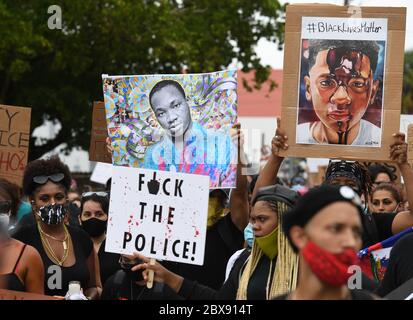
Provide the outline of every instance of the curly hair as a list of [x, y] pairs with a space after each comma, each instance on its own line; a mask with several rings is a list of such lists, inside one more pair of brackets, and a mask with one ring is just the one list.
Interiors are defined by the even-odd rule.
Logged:
[[371, 179], [373, 183], [376, 181], [377, 177], [380, 173], [384, 173], [388, 175], [389, 178], [392, 182], [396, 180], [397, 178], [397, 176], [393, 173], [389, 167], [384, 165], [378, 164], [373, 164], [368, 166], [368, 170], [371, 177]]
[[3, 178], [0, 178], [0, 195], [4, 195], [2, 196], [7, 199], [7, 198], [10, 199], [11, 203], [11, 217], [15, 218], [17, 215], [18, 208], [20, 203], [19, 191], [19, 187], [15, 184]]
[[48, 159], [41, 159], [35, 160], [29, 163], [26, 167], [24, 172], [23, 183], [23, 191], [25, 195], [29, 196], [33, 196], [37, 189], [43, 185], [35, 183], [33, 180], [34, 177], [43, 175], [48, 176], [58, 173], [63, 173], [64, 177], [62, 181], [58, 182], [59, 185], [63, 186], [66, 192], [70, 189], [71, 183], [71, 174], [69, 168], [60, 160], [58, 156], [54, 156]]

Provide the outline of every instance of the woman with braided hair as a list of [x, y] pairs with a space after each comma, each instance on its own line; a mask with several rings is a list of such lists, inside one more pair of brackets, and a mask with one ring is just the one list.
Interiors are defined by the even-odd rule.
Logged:
[[135, 257], [146, 262], [136, 266], [131, 270], [139, 270], [144, 269], [144, 279], [148, 279], [147, 270], [154, 270], [154, 281], [163, 282], [184, 298], [192, 300], [196, 299], [215, 299], [264, 300], [272, 299], [281, 294], [288, 293], [296, 287], [298, 272], [298, 257], [293, 251], [289, 244], [287, 239], [279, 226], [282, 221], [284, 213], [292, 207], [298, 197], [296, 192], [280, 185], [274, 185], [259, 189], [254, 198], [252, 210], [250, 217], [255, 239], [251, 250], [245, 249], [234, 264], [229, 276], [222, 288], [218, 291], [181, 277], [171, 272], [158, 263], [154, 265], [149, 264], [149, 259], [135, 252]]
[[[271, 299], [280, 294], [292, 291], [296, 286], [298, 267], [298, 257], [292, 250], [282, 230], [279, 226], [282, 222], [284, 213], [290, 209], [298, 197], [294, 191], [279, 185], [260, 188], [252, 202], [253, 208], [250, 218], [255, 238], [251, 252], [243, 264], [246, 266], [238, 272], [241, 274], [237, 293], [237, 300], [255, 299], [251, 291], [252, 290], [254, 279], [267, 275], [266, 295], [265, 299]], [[268, 259], [269, 267], [267, 273], [264, 267]], [[235, 263], [234, 270], [240, 269]]]

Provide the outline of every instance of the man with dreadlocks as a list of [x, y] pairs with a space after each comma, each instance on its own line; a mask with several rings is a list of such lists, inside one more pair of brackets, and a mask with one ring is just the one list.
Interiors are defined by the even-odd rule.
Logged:
[[[215, 299], [262, 300], [272, 299], [277, 296], [289, 292], [295, 288], [298, 274], [298, 257], [293, 251], [280, 226], [284, 213], [293, 206], [299, 195], [294, 191], [279, 184], [262, 188], [257, 192], [252, 202], [253, 206], [250, 217], [255, 239], [251, 250], [245, 249], [235, 263], [228, 278], [221, 289], [217, 291], [173, 273], [158, 263], [154, 265], [149, 264], [149, 260], [136, 252], [134, 256], [146, 262], [135, 267], [131, 270], [145, 269], [154, 271], [154, 281], [166, 284], [181, 296], [187, 299]], [[147, 271], [144, 271], [144, 279], [147, 280]]]

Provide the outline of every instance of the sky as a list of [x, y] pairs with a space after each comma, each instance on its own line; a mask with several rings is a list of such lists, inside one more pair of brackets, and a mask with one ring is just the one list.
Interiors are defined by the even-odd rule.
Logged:
[[[406, 23], [406, 27], [405, 50], [413, 50], [413, 0], [355, 0], [350, 0], [350, 4], [354, 6], [365, 6], [388, 7], [390, 1], [392, 7], [407, 7]], [[283, 69], [283, 51], [277, 50], [277, 45], [262, 38], [258, 43], [256, 51], [261, 60], [264, 65], [269, 65], [275, 69]], [[287, 2], [291, 4], [294, 3], [325, 3], [339, 5], [343, 5], [344, 1], [342, 0], [302, 0], [296, 1], [292, 0], [288, 1], [280, 0], [281, 4]]]

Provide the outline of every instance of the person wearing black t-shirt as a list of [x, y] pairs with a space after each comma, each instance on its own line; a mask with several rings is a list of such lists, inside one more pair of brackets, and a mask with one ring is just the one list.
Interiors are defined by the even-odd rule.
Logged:
[[412, 252], [413, 244], [413, 233], [405, 236], [398, 240], [391, 250], [390, 257], [387, 269], [384, 277], [377, 292], [382, 298], [409, 280], [413, 278], [413, 256]]
[[100, 273], [102, 285], [112, 275], [119, 270], [119, 261], [120, 256], [121, 255], [105, 251], [106, 231], [107, 227], [109, 204], [109, 194], [106, 192], [92, 192], [94, 191], [82, 194], [79, 221], [80, 225], [89, 235], [94, 244], [94, 248], [98, 255], [100, 267]]
[[182, 298], [177, 295], [167, 286], [155, 282], [152, 289], [148, 289], [142, 275], [143, 270], [136, 272], [131, 271], [131, 268], [136, 265], [142, 262], [130, 256], [124, 255], [120, 255], [118, 263], [120, 269], [114, 274], [110, 276], [104, 284], [101, 299], [104, 300], [182, 300]]
[[100, 298], [101, 286], [98, 257], [93, 248], [93, 244], [86, 232], [77, 227], [66, 226], [64, 222], [67, 212], [67, 194], [71, 181], [70, 171], [67, 166], [62, 163], [57, 156], [46, 160], [40, 159], [29, 163], [26, 167], [23, 179], [23, 192], [29, 197], [36, 223], [18, 228], [13, 235], [14, 238], [35, 247], [40, 254], [45, 268], [45, 294], [49, 295], [64, 296], [68, 290], [69, 281], [79, 281], [85, 295], [91, 299]]

